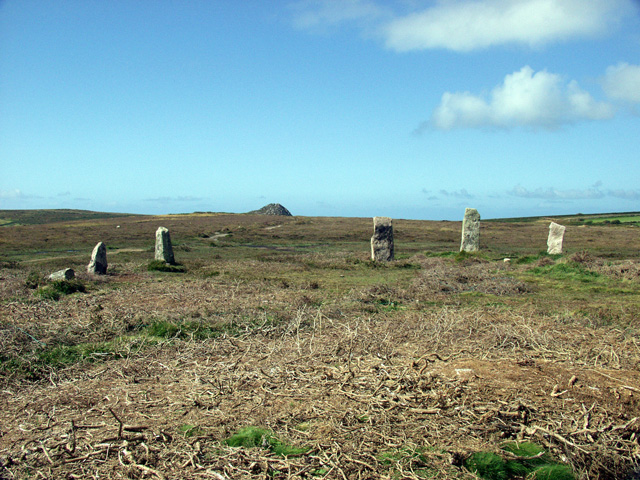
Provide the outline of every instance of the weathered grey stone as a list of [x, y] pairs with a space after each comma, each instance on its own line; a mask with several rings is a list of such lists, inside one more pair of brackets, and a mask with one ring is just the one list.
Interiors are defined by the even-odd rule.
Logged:
[[106, 246], [103, 242], [99, 242], [95, 247], [92, 253], [91, 260], [87, 268], [88, 273], [105, 275], [107, 272], [107, 251]]
[[156, 232], [155, 255], [155, 259], [172, 265], [176, 263], [175, 262], [169, 231], [166, 227], [159, 227]]
[[548, 247], [547, 252], [549, 254], [562, 254], [563, 239], [566, 227], [558, 224], [552, 221], [549, 227], [549, 232], [547, 244]]
[[254, 214], [268, 215], [285, 216], [292, 216], [289, 210], [280, 204], [276, 203], [272, 203], [265, 206], [258, 210], [255, 210], [247, 213]]
[[466, 208], [462, 226], [462, 235], [460, 251], [470, 252], [479, 251], [480, 227], [480, 216], [477, 210], [472, 208]]
[[48, 279], [53, 281], [68, 280], [75, 278], [75, 274], [74, 270], [70, 268], [65, 268], [67, 269], [60, 270], [55, 272], [50, 275], [49, 275]]
[[371, 243], [372, 261], [390, 261], [394, 259], [394, 249], [393, 232], [392, 219], [388, 217], [374, 217], [374, 233], [371, 239]]

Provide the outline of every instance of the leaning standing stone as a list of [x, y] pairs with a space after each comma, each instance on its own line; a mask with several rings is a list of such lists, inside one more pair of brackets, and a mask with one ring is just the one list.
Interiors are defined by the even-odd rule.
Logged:
[[95, 247], [92, 253], [91, 260], [87, 268], [88, 273], [100, 274], [102, 275], [106, 274], [107, 270], [107, 255], [106, 246], [103, 242], [99, 242]]
[[548, 245], [547, 254], [562, 254], [563, 239], [566, 227], [558, 224], [552, 221], [549, 227], [549, 232], [547, 244]]
[[460, 251], [469, 252], [479, 251], [480, 225], [480, 216], [477, 210], [472, 208], [466, 208], [462, 226], [462, 237]]
[[70, 268], [65, 268], [67, 269], [60, 270], [53, 273], [48, 277], [49, 280], [54, 281], [66, 280], [67, 281], [72, 279], [75, 278], [75, 274], [74, 270]]
[[155, 260], [159, 260], [172, 265], [176, 263], [175, 262], [169, 231], [166, 227], [159, 227], [156, 232], [155, 255]]
[[374, 217], [374, 233], [371, 239], [371, 243], [372, 261], [390, 261], [394, 259], [394, 249], [393, 234], [392, 219], [388, 217]]

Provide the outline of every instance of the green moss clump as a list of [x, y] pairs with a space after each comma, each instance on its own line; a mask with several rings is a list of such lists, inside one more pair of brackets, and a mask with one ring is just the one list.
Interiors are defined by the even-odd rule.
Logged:
[[559, 464], [547, 464], [535, 469], [531, 475], [531, 479], [540, 480], [575, 480], [575, 476], [570, 466]]
[[487, 480], [507, 480], [509, 477], [506, 464], [502, 457], [492, 452], [477, 452], [467, 459], [464, 464], [469, 471], [474, 472], [479, 476]]
[[510, 442], [502, 445], [502, 450], [510, 453], [517, 458], [505, 460], [498, 454], [491, 452], [477, 452], [467, 459], [464, 464], [466, 468], [486, 480], [506, 480], [514, 478], [523, 478], [539, 480], [576, 480], [570, 466], [557, 462], [541, 446], [531, 442]]
[[308, 450], [305, 448], [294, 447], [279, 440], [271, 431], [257, 427], [250, 426], [241, 429], [235, 434], [225, 440], [226, 444], [232, 447], [242, 447], [249, 448], [260, 447], [269, 449], [275, 454], [281, 456], [298, 456], [303, 454]]

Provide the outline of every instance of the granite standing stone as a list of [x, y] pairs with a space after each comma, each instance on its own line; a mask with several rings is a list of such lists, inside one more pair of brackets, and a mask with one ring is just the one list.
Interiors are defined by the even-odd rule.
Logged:
[[65, 268], [67, 269], [60, 270], [55, 272], [50, 275], [49, 275], [48, 279], [54, 281], [66, 280], [67, 281], [72, 279], [75, 278], [75, 274], [74, 270], [70, 268]]
[[547, 244], [548, 247], [547, 252], [549, 254], [562, 254], [563, 239], [566, 227], [558, 224], [552, 221], [549, 227], [549, 232]]
[[477, 210], [472, 208], [466, 208], [462, 226], [462, 235], [460, 251], [469, 252], [474, 252], [479, 250], [480, 226], [480, 216]]
[[392, 219], [388, 217], [374, 217], [374, 233], [371, 239], [371, 243], [372, 261], [390, 261], [394, 259], [394, 249], [393, 232]]
[[106, 246], [103, 242], [99, 242], [95, 247], [92, 253], [91, 260], [87, 268], [88, 273], [97, 274], [103, 275], [107, 273], [107, 251]]
[[175, 261], [170, 237], [169, 230], [164, 227], [159, 227], [156, 232], [155, 255], [155, 260], [159, 260], [171, 265], [175, 264]]

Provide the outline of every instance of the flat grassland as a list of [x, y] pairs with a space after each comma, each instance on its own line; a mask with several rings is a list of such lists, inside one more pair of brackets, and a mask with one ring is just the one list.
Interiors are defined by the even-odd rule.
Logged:
[[[615, 479], [630, 476], [640, 456], [640, 228], [629, 224], [584, 223], [589, 217], [482, 222], [480, 254], [459, 255], [460, 222], [394, 220], [397, 260], [383, 265], [369, 261], [372, 219], [210, 214], [154, 216], [66, 215], [48, 218], [41, 212], [20, 223], [10, 212], [0, 212], [0, 327], [0, 478], [107, 478], [148, 479], [327, 478], [524, 478], [527, 472], [513, 470], [492, 477], [483, 466], [471, 471], [478, 453], [522, 466], [544, 458], [572, 476], [534, 476], [538, 478]], [[174, 271], [149, 270], [158, 226], [169, 227], [179, 268]], [[567, 225], [564, 255], [551, 257], [544, 253], [550, 220]], [[91, 250], [101, 240], [108, 246], [108, 275], [92, 277], [85, 272]], [[45, 279], [49, 273], [68, 266], [76, 271], [76, 281], [53, 283]], [[530, 442], [545, 450], [536, 457], [513, 453], [513, 442]]]

